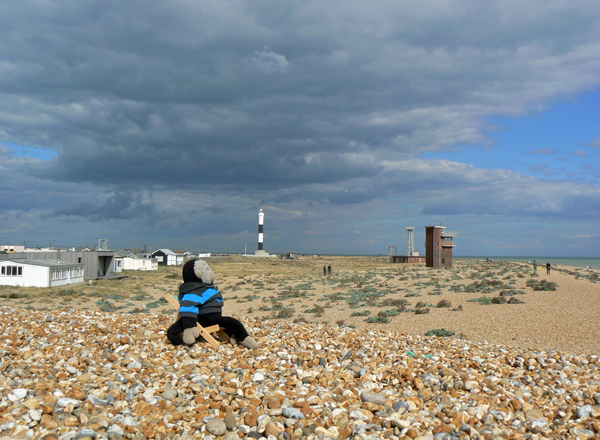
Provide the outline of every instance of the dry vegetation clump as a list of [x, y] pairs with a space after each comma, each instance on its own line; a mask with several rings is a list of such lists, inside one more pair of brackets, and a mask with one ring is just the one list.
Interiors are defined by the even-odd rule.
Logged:
[[556, 291], [557, 286], [558, 287], [556, 283], [552, 282], [550, 282], [544, 279], [540, 280], [535, 280], [531, 279], [526, 282], [527, 286], [531, 287], [534, 291]]

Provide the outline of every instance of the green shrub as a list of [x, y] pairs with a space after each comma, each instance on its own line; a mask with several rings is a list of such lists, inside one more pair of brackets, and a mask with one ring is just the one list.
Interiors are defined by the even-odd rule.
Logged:
[[489, 297], [482, 297], [478, 298], [475, 298], [467, 300], [467, 302], [477, 302], [483, 305], [491, 305], [492, 303], [492, 299]]
[[430, 330], [425, 333], [425, 336], [450, 337], [455, 335], [455, 331], [446, 330], [445, 328], [441, 328], [441, 329]]
[[98, 305], [100, 310], [104, 312], [113, 312], [117, 310], [117, 308], [111, 301], [105, 300], [98, 300], [95, 305]]
[[294, 315], [295, 312], [293, 308], [284, 307], [275, 314], [275, 318], [281, 319], [285, 319], [290, 318]]
[[451, 302], [447, 300], [442, 300], [438, 302], [437, 307], [440, 308], [448, 308], [452, 306]]
[[323, 309], [325, 308], [319, 305], [313, 305], [315, 306], [311, 309], [306, 310], [305, 313], [313, 313], [318, 316], [322, 316], [325, 310]]
[[378, 315], [376, 316], [372, 316], [366, 319], [365, 322], [370, 323], [388, 323], [391, 321], [390, 320], [387, 316], [383, 315], [384, 316]]

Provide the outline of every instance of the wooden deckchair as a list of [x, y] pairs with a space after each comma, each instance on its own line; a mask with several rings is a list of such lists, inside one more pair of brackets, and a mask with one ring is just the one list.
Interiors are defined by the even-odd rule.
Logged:
[[[208, 327], [203, 327], [199, 324], [197, 324], [200, 335], [216, 350], [219, 346], [219, 342], [210, 334], [212, 333], [219, 332], [219, 336], [224, 339], [228, 340], [227, 334], [221, 330], [219, 325], [215, 325]], [[171, 306], [177, 310], [179, 310], [180, 305], [177, 299], [168, 293], [163, 295], [167, 301]]]

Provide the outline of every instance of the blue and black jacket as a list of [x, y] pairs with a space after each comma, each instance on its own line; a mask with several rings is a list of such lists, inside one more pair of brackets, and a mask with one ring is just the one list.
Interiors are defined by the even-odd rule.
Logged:
[[192, 318], [197, 321], [198, 315], [205, 314], [221, 313], [223, 305], [223, 298], [220, 291], [213, 285], [208, 285], [201, 282], [187, 282], [179, 285], [179, 296], [178, 298], [180, 303], [179, 314], [181, 318]]

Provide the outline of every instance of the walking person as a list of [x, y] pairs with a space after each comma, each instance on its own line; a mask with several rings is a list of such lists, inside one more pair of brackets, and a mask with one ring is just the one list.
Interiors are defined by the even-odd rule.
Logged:
[[551, 271], [551, 263], [548, 262], [546, 263], [547, 275], [550, 275]]
[[533, 276], [538, 276], [538, 265], [536, 261], [537, 260], [533, 260]]
[[331, 275], [331, 273], [332, 269], [330, 263], [328, 266], [328, 274]]
[[326, 278], [327, 274], [327, 268], [325, 264], [323, 267], [323, 274]]

